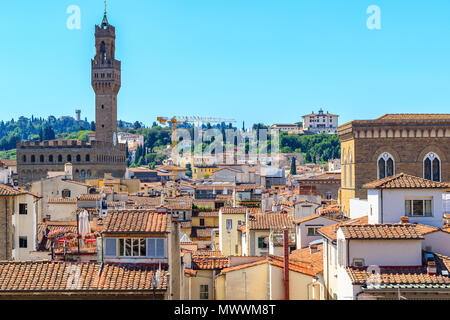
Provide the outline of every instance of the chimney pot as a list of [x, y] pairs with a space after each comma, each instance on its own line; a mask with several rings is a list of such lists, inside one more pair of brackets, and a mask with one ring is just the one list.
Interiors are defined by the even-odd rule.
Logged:
[[427, 268], [427, 274], [430, 275], [436, 275], [437, 272], [436, 265], [435, 261], [428, 261]]
[[402, 217], [401, 218], [401, 223], [405, 224], [409, 223], [409, 217], [405, 216], [404, 216]]

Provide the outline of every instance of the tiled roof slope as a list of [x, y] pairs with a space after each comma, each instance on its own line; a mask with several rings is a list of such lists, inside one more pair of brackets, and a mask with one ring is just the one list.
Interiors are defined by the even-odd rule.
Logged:
[[401, 173], [396, 175], [368, 183], [362, 186], [363, 188], [370, 189], [419, 189], [428, 188], [441, 189], [450, 188], [450, 183], [440, 182], [433, 181], [403, 173]]
[[450, 120], [450, 114], [386, 114], [375, 120], [383, 120], [387, 121], [394, 120], [418, 121], [429, 120]]
[[0, 184], [0, 196], [16, 196], [20, 195], [29, 194], [34, 196], [38, 198], [42, 198], [41, 196], [23, 189], [10, 187], [10, 186], [2, 184]]
[[168, 232], [168, 214], [165, 212], [156, 212], [148, 210], [134, 210], [125, 209], [121, 210], [110, 210], [104, 224], [104, 232], [107, 233], [123, 233], [121, 232], [130, 233], [135, 232], [139, 233], [143, 232], [162, 233]]
[[364, 224], [362, 225], [344, 225], [340, 227], [344, 235], [345, 239], [360, 239], [362, 240], [381, 239], [412, 240], [423, 239], [423, 236], [414, 224], [409, 224]]
[[350, 224], [367, 224], [368, 222], [368, 216], [364, 216], [364, 217], [354, 219], [339, 223], [332, 225], [326, 226], [319, 229], [318, 232], [327, 238], [333, 241], [337, 241], [337, 230], [338, 230], [340, 226]]
[[259, 213], [261, 214], [256, 214], [252, 216], [249, 220], [248, 225], [249, 223], [249, 229], [258, 230], [263, 230], [289, 228], [294, 228], [294, 222], [292, 217], [286, 214], [272, 213]]
[[205, 256], [201, 256], [195, 255], [192, 260], [193, 268], [195, 270], [204, 270], [223, 269], [227, 267], [229, 262], [228, 257], [221, 257]]
[[[138, 291], [153, 290], [152, 281], [153, 273], [157, 271], [157, 267], [149, 264], [111, 264], [89, 263], [49, 262], [51, 261], [35, 262], [29, 262], [19, 261], [17, 262], [5, 261], [0, 263], [0, 292], [21, 291], [31, 292], [42, 291], [58, 292], [97, 291]], [[166, 272], [162, 269], [161, 276], [162, 280], [157, 290], [167, 290], [167, 279]]]
[[[353, 284], [361, 285], [370, 287], [381, 288], [392, 288], [400, 286], [420, 289], [423, 288], [443, 288], [450, 289], [450, 278], [447, 276], [443, 276], [438, 274], [432, 275], [427, 274], [426, 267], [380, 267], [380, 273], [379, 278], [371, 273], [367, 271], [367, 267], [347, 267], [346, 270], [352, 280]], [[374, 279], [373, 283], [370, 279]], [[379, 281], [377, 282], [377, 277]]]
[[309, 247], [295, 250], [290, 254], [289, 259], [292, 261], [307, 263], [311, 264], [314, 272], [319, 273], [323, 272], [323, 244], [317, 244], [317, 251], [311, 254], [311, 250]]
[[219, 210], [221, 210], [222, 214], [245, 214], [247, 212], [247, 208], [243, 207], [223, 207]]

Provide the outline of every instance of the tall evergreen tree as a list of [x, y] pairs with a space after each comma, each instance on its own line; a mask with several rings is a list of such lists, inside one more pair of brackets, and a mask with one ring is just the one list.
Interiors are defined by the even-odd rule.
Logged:
[[292, 157], [291, 163], [291, 167], [290, 171], [291, 175], [295, 175], [297, 174], [296, 167], [296, 158], [294, 157]]

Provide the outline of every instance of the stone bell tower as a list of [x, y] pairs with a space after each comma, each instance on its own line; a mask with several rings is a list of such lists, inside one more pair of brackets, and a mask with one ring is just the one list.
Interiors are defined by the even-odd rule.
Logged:
[[101, 25], [95, 25], [95, 43], [96, 53], [95, 57], [92, 61], [92, 86], [96, 95], [96, 133], [95, 140], [110, 143], [116, 143], [117, 135], [117, 96], [121, 86], [121, 62], [115, 59], [115, 27], [109, 24], [105, 8], [104, 17]]

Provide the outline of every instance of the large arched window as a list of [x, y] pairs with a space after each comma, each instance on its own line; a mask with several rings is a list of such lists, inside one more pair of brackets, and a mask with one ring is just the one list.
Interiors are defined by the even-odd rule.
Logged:
[[76, 155], [76, 160], [77, 162], [81, 162], [81, 156], [80, 155]]
[[72, 162], [72, 156], [71, 155], [67, 155], [67, 162], [70, 162], [68, 163]]
[[386, 152], [384, 152], [379, 156], [378, 161], [378, 179], [382, 179], [387, 177], [392, 176], [395, 174], [395, 163], [394, 159], [392, 155]]
[[45, 160], [44, 155], [40, 155], [40, 161], [42, 164]]
[[423, 177], [426, 179], [434, 181], [441, 181], [441, 163], [440, 159], [438, 155], [432, 152], [429, 152], [425, 157], [423, 161], [423, 173], [424, 171]]
[[58, 162], [63, 162], [63, 158], [62, 155], [58, 155]]

